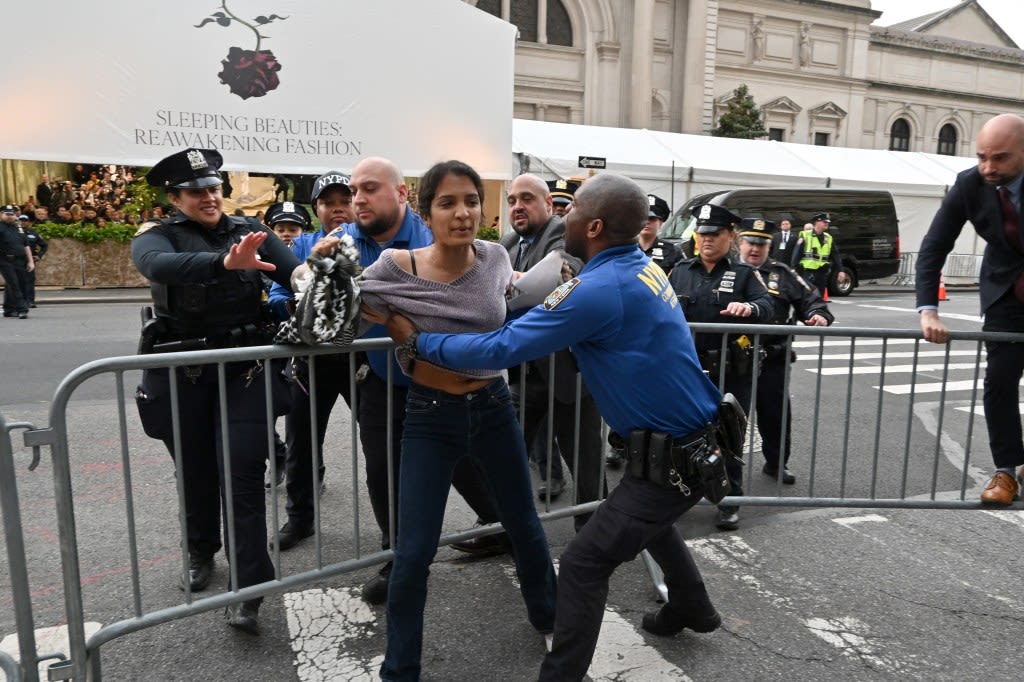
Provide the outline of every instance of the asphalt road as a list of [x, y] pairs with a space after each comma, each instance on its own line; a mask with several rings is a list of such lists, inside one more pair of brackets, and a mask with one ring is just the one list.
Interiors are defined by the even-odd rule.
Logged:
[[[637, 627], [643, 612], [658, 607], [641, 561], [628, 562], [613, 577], [600, 645], [590, 674], [594, 680], [1016, 680], [1020, 623], [1024, 620], [1024, 600], [1018, 586], [1024, 563], [1020, 550], [1024, 521], [1020, 508], [999, 512], [745, 507], [740, 531], [724, 533], [713, 528], [714, 510], [703, 504], [680, 521], [726, 625], [717, 633], [663, 639], [648, 635]], [[383, 609], [363, 606], [357, 590], [374, 571], [367, 569], [268, 598], [261, 612], [263, 636], [252, 639], [226, 629], [219, 613], [208, 612], [115, 640], [101, 649], [105, 680], [374, 680], [385, 643]], [[964, 472], [955, 455], [970, 445], [978, 468], [989, 465], [981, 420], [967, 439], [969, 399], [956, 393], [941, 425], [934, 417], [935, 396], [908, 397], [891, 391], [902, 379], [894, 374], [880, 390], [876, 374], [823, 375], [821, 404], [834, 412], [820, 420], [813, 479], [810, 470], [811, 442], [805, 435], [795, 443], [793, 466], [799, 481], [785, 494], [860, 495], [870, 482], [868, 458], [878, 430], [883, 444], [880, 485], [892, 487], [910, 428], [911, 489], [931, 487], [936, 433], [942, 434], [935, 484], [940, 493], [958, 492], [963, 480], [975, 496], [979, 471]], [[544, 644], [527, 624], [508, 557], [472, 560], [444, 547], [433, 566], [427, 607], [423, 680], [534, 680]], [[123, 477], [112, 380], [96, 377], [79, 389], [69, 411], [72, 471], [87, 620], [106, 625], [132, 616]], [[27, 321], [3, 320], [0, 331], [5, 353], [0, 410], [6, 418], [47, 424], [47, 404], [62, 376], [84, 361], [134, 352], [138, 303], [44, 304]], [[145, 438], [128, 406], [129, 460], [138, 526], [144, 611], [182, 602], [175, 580], [180, 560], [173, 472], [163, 447]], [[311, 540], [280, 557], [283, 575], [355, 555], [357, 538], [362, 552], [372, 552], [378, 541], [365, 495], [353, 496], [349, 426], [345, 411], [336, 409], [327, 446], [328, 488], [322, 500], [322, 554]], [[28, 454], [16, 455], [37, 628], [59, 625], [63, 617], [50, 461], [26, 472]], [[860, 292], [832, 304], [841, 327], [914, 328], [911, 293]], [[812, 350], [804, 349], [793, 373], [794, 412], [807, 415], [818, 377]], [[976, 293], [957, 292], [942, 309], [953, 328], [978, 329]], [[546, 524], [553, 556], [559, 556], [572, 536], [571, 522], [560, 519]], [[473, 517], [459, 498], [453, 495], [445, 525], [449, 532], [469, 527]], [[14, 632], [6, 579], [0, 580], [0, 637]], [[751, 467], [749, 494], [774, 494], [774, 484]], [[219, 556], [215, 586], [226, 581], [226, 564]], [[856, 367], [878, 365], [878, 358], [857, 358]], [[847, 443], [848, 467], [841, 467], [840, 443]], [[879, 395], [883, 395], [883, 424], [875, 418]], [[827, 367], [844, 368], [850, 361], [830, 358]], [[845, 349], [835, 345], [826, 354], [841, 355]]]

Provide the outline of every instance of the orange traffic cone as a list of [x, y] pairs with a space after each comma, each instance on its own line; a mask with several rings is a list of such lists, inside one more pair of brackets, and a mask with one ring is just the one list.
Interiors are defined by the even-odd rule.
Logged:
[[944, 276], [940, 270], [940, 278], [938, 296], [938, 301], [947, 301], [949, 300], [944, 280]]
[[829, 300], [828, 291], [828, 287], [826, 286], [823, 291], [823, 301], [827, 303]]

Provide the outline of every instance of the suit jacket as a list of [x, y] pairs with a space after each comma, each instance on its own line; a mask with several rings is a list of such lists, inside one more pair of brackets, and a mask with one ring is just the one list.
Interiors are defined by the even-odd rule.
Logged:
[[[979, 290], [982, 314], [1007, 292], [1024, 270], [1024, 256], [1019, 245], [1012, 245], [1006, 235], [999, 197], [995, 186], [986, 183], [975, 166], [958, 174], [956, 181], [945, 197], [921, 245], [916, 266], [916, 298], [918, 306], [937, 306], [940, 271], [960, 234], [965, 222], [969, 219], [976, 232], [987, 242], [983, 257], [980, 275]], [[1017, 206], [1018, 222], [1021, 216], [1021, 208]], [[1024, 224], [1019, 227], [1024, 233]]]
[[781, 249], [782, 243], [782, 232], [779, 231], [772, 234], [769, 255], [770, 258], [778, 260], [788, 265], [792, 263], [792, 255], [796, 242], [799, 237], [799, 232], [791, 229], [785, 250]]
[[[525, 260], [520, 266], [520, 271], [526, 271], [541, 261], [550, 251], [557, 250], [564, 251], [565, 225], [559, 216], [552, 216], [537, 235], [525, 256]], [[575, 403], [577, 370], [576, 364], [569, 351], [566, 349], [555, 353], [555, 371], [554, 390], [556, 400], [562, 403]], [[510, 260], [514, 266], [519, 255], [520, 245], [520, 236], [513, 232], [501, 238], [500, 242], [509, 253]], [[529, 373], [536, 371], [545, 383], [549, 380], [549, 359], [545, 357], [527, 363]], [[582, 268], [583, 262], [565, 253], [564, 257], [574, 272], [578, 273]], [[581, 394], [586, 397], [589, 393], [584, 383]]]

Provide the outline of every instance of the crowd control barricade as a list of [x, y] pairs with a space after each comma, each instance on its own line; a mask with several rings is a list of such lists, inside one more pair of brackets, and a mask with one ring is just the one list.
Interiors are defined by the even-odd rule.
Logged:
[[[55, 392], [47, 428], [0, 422], [0, 486], [22, 665], [19, 674], [26, 680], [37, 680], [35, 644], [32, 637], [34, 607], [24, 574], [25, 550], [21, 534], [9, 431], [23, 428], [26, 447], [50, 446], [63, 590], [63, 612], [70, 644], [67, 658], [49, 667], [49, 679], [102, 680], [101, 646], [121, 636], [256, 597], [288, 591], [387, 561], [393, 553], [376, 549], [379, 533], [363, 498], [357, 427], [354, 418], [347, 432], [333, 420], [328, 433], [349, 446], [351, 490], [342, 495], [347, 517], [330, 525], [322, 516], [319, 498], [314, 502], [316, 531], [309, 565], [286, 573], [278, 550], [271, 551], [275, 579], [258, 585], [198, 597], [167, 585], [189, 566], [181, 541], [185, 534], [185, 508], [180, 476], [168, 483], [167, 450], [143, 434], [125, 381], [145, 369], [215, 365], [221, 385], [219, 410], [226, 415], [224, 380], [227, 364], [304, 356], [315, 366], [318, 357], [340, 352], [336, 347], [269, 346], [102, 359], [82, 366], [66, 377]], [[726, 497], [723, 504], [776, 507], [845, 507], [927, 509], [978, 509], [979, 471], [991, 468], [987, 450], [975, 456], [971, 445], [980, 426], [980, 392], [985, 340], [1024, 342], [1024, 335], [951, 331], [951, 343], [942, 346], [924, 343], [918, 330], [788, 327], [739, 324], [693, 324], [693, 332], [748, 335], [752, 343], [751, 414], [745, 449], [745, 497]], [[122, 579], [130, 586], [130, 608], [87, 637], [86, 621], [95, 616], [87, 610], [79, 539], [95, 540], [92, 529], [79, 530], [78, 521], [87, 521], [93, 500], [80, 498], [83, 480], [72, 480], [81, 449], [70, 445], [76, 434], [68, 410], [75, 390], [86, 380], [112, 381], [115, 398], [109, 431], [112, 456], [117, 460], [118, 514], [124, 529], [116, 538], [126, 566]], [[786, 335], [786, 393], [793, 396], [792, 409], [784, 407], [783, 419], [792, 422], [792, 461], [799, 482], [791, 487], [761, 474], [757, 387], [764, 333]], [[601, 502], [574, 500], [542, 500], [544, 522], [593, 511]], [[479, 527], [467, 522], [466, 529], [444, 534], [442, 545], [501, 531], [498, 525]], [[392, 347], [386, 340], [358, 340], [348, 350], [353, 389], [357, 380], [356, 352]], [[137, 492], [149, 459], [164, 474], [141, 504]], [[275, 489], [268, 505], [267, 524], [271, 534], [282, 525], [279, 503], [284, 491]], [[157, 494], [177, 512], [174, 519], [154, 519], [150, 509]], [[318, 460], [315, 384], [310, 386], [315, 486]], [[548, 423], [539, 447], [547, 450], [549, 479], [554, 453], [554, 424]], [[577, 448], [559, 453], [578, 472], [580, 458], [588, 455]], [[266, 428], [268, 450], [273, 451], [274, 417], [268, 402]], [[579, 432], [579, 401], [585, 386], [577, 379], [576, 436]], [[171, 416], [175, 433], [184, 428], [175, 406]], [[225, 532], [231, 548], [233, 528], [230, 509]], [[257, 375], [270, 393], [271, 372]], [[174, 452], [174, 470], [181, 470], [181, 452]], [[358, 412], [358, 391], [353, 391], [353, 413]], [[657, 583], [657, 565], [646, 562]], [[637, 381], [658, 381], [656, 377], [637, 377]], [[610, 487], [621, 473], [611, 473]]]

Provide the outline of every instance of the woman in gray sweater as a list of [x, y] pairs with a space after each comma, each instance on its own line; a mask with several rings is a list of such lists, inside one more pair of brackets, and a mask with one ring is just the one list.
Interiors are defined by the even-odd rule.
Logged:
[[[496, 500], [499, 517], [511, 541], [528, 618], [535, 629], [545, 635], [553, 630], [556, 580], [545, 535], [534, 506], [524, 440], [507, 384], [499, 372], [469, 368], [441, 367], [416, 358], [413, 343], [396, 349], [402, 370], [412, 378], [402, 441], [403, 458], [399, 474], [398, 534], [387, 600], [387, 650], [381, 669], [382, 680], [419, 680], [428, 569], [435, 555], [455, 464], [464, 456], [476, 457]], [[498, 244], [476, 240], [484, 194], [482, 180], [473, 168], [455, 160], [434, 165], [420, 181], [418, 210], [434, 234], [434, 244], [417, 250], [385, 250], [377, 261], [364, 271], [360, 286], [366, 316], [383, 322], [389, 309], [401, 310], [421, 331], [480, 332], [498, 329], [506, 319], [505, 294], [513, 275], [506, 249]]]

